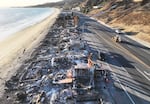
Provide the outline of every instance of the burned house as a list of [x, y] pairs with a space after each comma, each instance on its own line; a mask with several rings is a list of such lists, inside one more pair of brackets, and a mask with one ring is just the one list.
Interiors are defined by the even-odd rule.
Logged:
[[[101, 97], [99, 91], [96, 90], [99, 89], [98, 82], [97, 84], [96, 80], [102, 80], [103, 76], [98, 73], [98, 77], [96, 77], [97, 73], [96, 61], [93, 61], [92, 57], [90, 53], [92, 52], [88, 46], [87, 42], [84, 40], [82, 40], [82, 34], [79, 34], [78, 30], [74, 27], [74, 23], [71, 18], [67, 19], [68, 22], [64, 22], [71, 27], [63, 27], [59, 24], [63, 24], [65, 18], [63, 13], [58, 19], [57, 23], [55, 24], [45, 40], [38, 49], [38, 50], [33, 59], [27, 62], [24, 66], [23, 74], [20, 73], [16, 76], [19, 78], [19, 82], [12, 81], [13, 83], [8, 82], [6, 86], [7, 86], [7, 91], [13, 89], [13, 91], [18, 92], [14, 97], [10, 97], [10, 101], [17, 104], [80, 104], [85, 101], [93, 103], [90, 104], [100, 104]], [[23, 96], [22, 100], [17, 96]], [[20, 90], [24, 92], [20, 94]]]

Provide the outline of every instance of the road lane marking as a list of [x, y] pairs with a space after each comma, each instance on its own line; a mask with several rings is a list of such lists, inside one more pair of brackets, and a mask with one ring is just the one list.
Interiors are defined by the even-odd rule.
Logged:
[[[135, 60], [139, 61], [141, 64], [145, 65], [147, 67], [150, 68], [150, 66], [149, 66], [146, 64], [140, 59], [138, 57], [131, 53], [130, 51], [120, 45], [120, 44], [116, 44], [118, 47], [119, 50], [123, 51], [123, 52], [126, 51], [128, 53], [128, 55], [135, 59]], [[132, 49], [132, 47], [129, 46]], [[120, 50], [123, 49], [123, 50]], [[121, 47], [119, 48], [119, 47]], [[123, 50], [125, 50], [123, 51]], [[121, 48], [121, 49], [120, 49]]]
[[[113, 75], [117, 82], [118, 80], [119, 84], [124, 91], [125, 93], [132, 103], [133, 104], [137, 104], [135, 102], [129, 94], [125, 87], [121, 84], [121, 82], [115, 73], [113, 73], [113, 71], [109, 64], [107, 62], [106, 64], [111, 72], [112, 72]], [[125, 68], [121, 66], [122, 70], [126, 71], [126, 69]], [[108, 50], [108, 49], [105, 50], [108, 52], [111, 56], [111, 54]], [[119, 72], [120, 74], [120, 71]]]
[[135, 66], [135, 69], [143, 75], [146, 79], [150, 81], [150, 78], [146, 75], [140, 70]]
[[[99, 35], [99, 33], [97, 31], [94, 30], [95, 33], [96, 33], [96, 35], [100, 36], [108, 44], [120, 50], [120, 51], [123, 51], [123, 52], [126, 51], [128, 54], [129, 55], [136, 60], [139, 61], [141, 64], [145, 65], [147, 67], [150, 68], [150, 66], [146, 64], [140, 59], [137, 56], [133, 55], [130, 51], [126, 49], [127, 49], [120, 45], [121, 45], [113, 41], [110, 39], [112, 41], [112, 43], [114, 43], [115, 45], [112, 44], [108, 42], [110, 42], [103, 38], [102, 36]], [[125, 50], [123, 51], [123, 50]], [[132, 48], [131, 48], [132, 49]], [[123, 50], [122, 49], [123, 49]]]
[[[123, 48], [125, 51], [127, 51], [131, 57], [132, 56], [134, 59], [138, 60], [140, 63], [142, 63], [145, 65], [149, 68], [149, 66], [144, 63], [143, 61], [140, 60], [139, 58], [132, 54], [131, 52], [129, 52], [128, 50], [122, 47], [122, 46], [117, 44], [117, 46], [113, 46], [119, 49], [119, 50], [122, 50], [119, 47]], [[147, 75], [149, 75], [150, 76], [150, 73], [145, 73], [148, 74], [146, 75], [135, 66], [135, 68], [137, 71], [140, 72], [146, 79], [150, 81], [150, 78]], [[99, 37], [103, 38], [108, 44], [110, 43], [106, 41], [106, 39], [103, 38], [102, 36]], [[133, 48], [130, 46], [127, 45], [128, 47]], [[117, 46], [119, 46], [117, 47]]]
[[[115, 73], [113, 73], [113, 71], [108, 63], [106, 63], [110, 70], [114, 76], [117, 82], [118, 80], [119, 84], [124, 91], [125, 93], [128, 97], [132, 103], [132, 104], [136, 104], [132, 98], [129, 94], [126, 89], [121, 83], [121, 82]], [[125, 70], [124, 67], [123, 70]]]
[[[118, 49], [122, 51], [121, 49], [124, 49], [126, 52], [130, 53], [128, 55], [130, 55], [133, 58], [135, 59], [149, 68], [150, 68], [148, 65], [145, 64], [143, 61], [140, 60], [139, 58], [134, 55], [130, 52], [128, 50], [121, 46], [121, 45], [115, 43], [117, 46], [115, 46], [113, 45], [115, 47]], [[150, 81], [150, 78], [138, 69], [136, 68], [136, 66], [135, 67], [136, 70], [141, 73], [146, 79]], [[107, 40], [103, 38], [103, 37], [97, 34], [97, 32], [94, 30], [96, 34], [101, 37], [107, 43], [110, 44]], [[112, 46], [112, 44], [111, 45]], [[129, 46], [129, 47], [131, 47]], [[117, 47], [118, 46], [118, 47]]]
[[[109, 69], [112, 73], [114, 77], [121, 87], [125, 93], [126, 96], [127, 94], [127, 96], [131, 102], [133, 104], [137, 104], [135, 102], [129, 94], [125, 87], [121, 84], [121, 82], [115, 73], [113, 73], [113, 71], [108, 63], [105, 64], [107, 65]], [[110, 54], [112, 54], [108, 51], [109, 50], [105, 48], [106, 51]], [[124, 68], [123, 70], [125, 70]]]
[[144, 72], [145, 74], [149, 76], [150, 76], [150, 73], [146, 72], [145, 70]]
[[[97, 32], [94, 30], [98, 36], [100, 36], [108, 44], [120, 50], [120, 51], [123, 51], [123, 52], [126, 51], [128, 53], [128, 55], [135, 59], [135, 60], [139, 61], [142, 64], [145, 65], [147, 67], [150, 68], [150, 66], [147, 65], [147, 64], [146, 64], [140, 59], [137, 56], [134, 55], [128, 50], [119, 44], [113, 41], [112, 41], [115, 45], [111, 44], [111, 43], [109, 43], [110, 42], [105, 39], [101, 36], [97, 34]], [[124, 50], [124, 51], [123, 50]]]
[[[109, 64], [107, 62], [107, 64], [109, 68], [112, 72], [112, 73], [116, 79], [117, 82], [118, 80], [119, 84], [124, 91], [125, 93], [132, 103], [133, 104], [135, 104], [135, 102], [129, 94], [127, 90], [124, 85], [121, 84], [121, 82], [115, 73], [113, 73], [112, 69], [111, 69]], [[115, 44], [117, 45], [112, 47], [115, 47], [120, 50], [122, 51], [124, 51], [120, 49], [123, 49], [128, 52], [130, 56], [131, 56], [135, 59], [139, 61], [145, 65], [147, 65], [138, 58], [132, 54], [130, 53], [132, 52], [130, 52], [126, 49], [120, 45], [116, 43]], [[110, 44], [108, 41], [101, 36], [97, 34], [98, 33], [94, 30], [96, 34], [97, 35], [101, 37], [106, 43]], [[123, 70], [127, 70], [126, 69], [122, 67]], [[110, 45], [112, 46], [112, 44]], [[108, 50], [107, 49], [107, 51], [108, 51]], [[149, 67], [149, 66], [148, 65], [148, 67]]]
[[148, 50], [142, 49], [143, 51], [150, 55], [150, 52]]

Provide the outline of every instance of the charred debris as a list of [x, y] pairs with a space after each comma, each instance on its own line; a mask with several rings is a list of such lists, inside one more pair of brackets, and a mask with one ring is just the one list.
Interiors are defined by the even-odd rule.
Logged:
[[6, 82], [6, 91], [5, 95], [7, 100], [10, 104], [87, 104], [85, 102], [92, 102], [89, 104], [103, 104], [105, 99], [103, 93], [106, 88], [104, 83], [107, 83], [110, 74], [106, 71], [101, 69], [101, 65], [95, 62], [97, 60], [101, 60], [105, 61], [105, 54], [100, 52], [96, 50], [92, 50], [87, 43], [82, 37], [82, 32], [81, 34], [79, 27], [78, 29], [79, 16], [69, 12], [70, 13], [61, 13], [56, 22], [51, 29], [44, 40], [42, 41], [40, 45], [33, 54], [31, 59], [27, 60], [24, 64], [20, 69], [20, 72], [13, 76], [10, 80]]

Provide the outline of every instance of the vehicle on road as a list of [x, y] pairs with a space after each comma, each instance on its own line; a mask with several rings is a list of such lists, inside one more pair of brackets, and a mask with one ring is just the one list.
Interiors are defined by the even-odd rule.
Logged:
[[121, 36], [117, 35], [111, 38], [116, 42], [119, 42], [120, 44], [121, 40]]

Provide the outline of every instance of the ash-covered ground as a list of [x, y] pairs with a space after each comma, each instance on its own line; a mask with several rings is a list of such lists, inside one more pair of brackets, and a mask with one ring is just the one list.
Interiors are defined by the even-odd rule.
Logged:
[[99, 104], [103, 103], [108, 100], [107, 95], [107, 89], [106, 85], [110, 77], [110, 72], [107, 70], [101, 70], [101, 63], [97, 63], [98, 59], [100, 62], [105, 60], [105, 54], [100, 52], [99, 50], [92, 49], [89, 45], [84, 39], [82, 35], [81, 30], [78, 26], [74, 26], [74, 22], [73, 18], [67, 18], [59, 17], [45, 38], [41, 43], [39, 47], [34, 51], [31, 58], [25, 61], [18, 71], [16, 75], [13, 76], [10, 80], [6, 82], [5, 87], [6, 85], [6, 91], [4, 95], [0, 100], [0, 104]]

